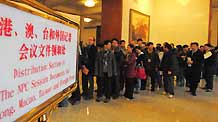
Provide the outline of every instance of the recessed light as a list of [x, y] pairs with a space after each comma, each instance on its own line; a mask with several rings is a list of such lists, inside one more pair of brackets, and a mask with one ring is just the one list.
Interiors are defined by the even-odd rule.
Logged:
[[84, 18], [84, 22], [88, 22], [87, 23], [92, 21], [92, 19], [90, 18]]
[[96, 3], [95, 2], [94, 0], [86, 0], [85, 4], [84, 2], [85, 6], [90, 7], [94, 7]]

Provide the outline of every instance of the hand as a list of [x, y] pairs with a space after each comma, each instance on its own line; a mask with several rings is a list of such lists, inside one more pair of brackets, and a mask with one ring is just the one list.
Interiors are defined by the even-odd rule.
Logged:
[[193, 61], [189, 60], [191, 61], [187, 61], [188, 64], [193, 64]]
[[173, 73], [170, 71], [168, 71], [168, 75], [171, 75]]
[[185, 56], [181, 56], [182, 59], [185, 59], [187, 57]]

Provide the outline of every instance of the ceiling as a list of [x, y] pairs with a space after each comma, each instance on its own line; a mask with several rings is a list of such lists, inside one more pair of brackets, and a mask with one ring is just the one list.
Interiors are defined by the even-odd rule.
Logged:
[[84, 6], [84, 4], [85, 0], [37, 0], [37, 1], [54, 10], [58, 11], [75, 15], [78, 15], [82, 17], [87, 17], [92, 19], [97, 22], [100, 22], [101, 20], [101, 12], [102, 4], [102, 0], [94, 0], [96, 3], [95, 7], [91, 7], [91, 8]]

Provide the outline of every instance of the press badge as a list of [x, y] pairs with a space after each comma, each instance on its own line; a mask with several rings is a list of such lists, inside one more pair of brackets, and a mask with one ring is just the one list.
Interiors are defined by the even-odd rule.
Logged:
[[151, 59], [148, 59], [149, 64], [151, 61]]

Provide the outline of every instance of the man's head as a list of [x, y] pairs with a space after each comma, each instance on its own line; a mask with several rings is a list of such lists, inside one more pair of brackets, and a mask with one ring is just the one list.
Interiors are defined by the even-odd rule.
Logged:
[[109, 50], [111, 49], [111, 41], [109, 40], [105, 40], [104, 43], [104, 49]]
[[128, 53], [132, 53], [134, 48], [134, 45], [130, 44], [127, 46], [127, 51]]
[[140, 46], [136, 46], [135, 48], [135, 52], [136, 50], [137, 54], [139, 54], [143, 51], [141, 51], [141, 47]]
[[154, 48], [154, 46], [152, 42], [148, 42], [147, 45], [149, 50], [153, 50]]
[[193, 51], [197, 51], [199, 48], [199, 44], [196, 42], [192, 42], [191, 45], [191, 50]]
[[123, 47], [127, 46], [126, 45], [125, 42], [126, 44], [125, 40], [121, 40], [120, 42], [120, 46]]
[[114, 38], [115, 39], [112, 39], [111, 43], [112, 41], [112, 47], [118, 47], [119, 46], [119, 42], [118, 39]]
[[161, 44], [159, 42], [157, 45], [156, 43], [156, 48], [162, 47], [161, 46]]
[[95, 41], [95, 38], [93, 37], [89, 37], [88, 40], [89, 45], [94, 45]]
[[212, 45], [208, 43], [209, 44], [205, 44], [203, 48], [204, 48], [205, 51], [211, 50], [211, 49], [213, 46]]
[[189, 46], [187, 45], [183, 45], [183, 50], [184, 52], [188, 52], [189, 50]]
[[169, 43], [165, 42], [163, 46], [164, 53], [165, 52], [167, 52], [172, 49], [172, 47]]
[[142, 46], [143, 40], [141, 38], [137, 40], [137, 42], [138, 46]]

